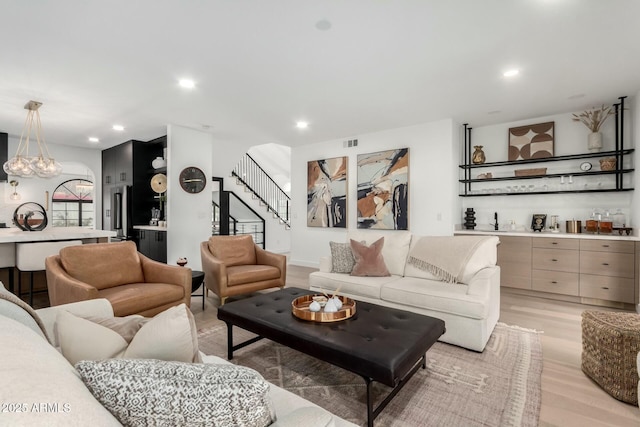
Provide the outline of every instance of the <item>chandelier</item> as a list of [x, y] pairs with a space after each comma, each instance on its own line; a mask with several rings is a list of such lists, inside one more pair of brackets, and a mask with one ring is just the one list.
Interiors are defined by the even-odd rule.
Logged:
[[[9, 175], [24, 177], [30, 177], [35, 174], [40, 177], [47, 178], [58, 176], [62, 171], [61, 165], [53, 159], [50, 155], [42, 133], [40, 116], [38, 110], [42, 103], [35, 101], [30, 101], [23, 107], [28, 110], [25, 124], [20, 139], [16, 155], [3, 164], [3, 170]], [[29, 143], [32, 131], [34, 130], [38, 146], [38, 152], [37, 156], [29, 157]]]

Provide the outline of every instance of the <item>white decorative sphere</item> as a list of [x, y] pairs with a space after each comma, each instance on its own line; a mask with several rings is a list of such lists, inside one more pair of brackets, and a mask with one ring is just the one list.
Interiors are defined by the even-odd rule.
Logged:
[[320, 311], [321, 307], [319, 303], [317, 301], [313, 301], [309, 306], [309, 310], [313, 312], [317, 312]]
[[338, 297], [333, 297], [332, 300], [334, 304], [338, 310], [341, 309], [342, 305], [343, 305], [341, 299]]
[[324, 311], [328, 313], [331, 312], [337, 312], [338, 310], [333, 299], [329, 299], [325, 305], [324, 307]]

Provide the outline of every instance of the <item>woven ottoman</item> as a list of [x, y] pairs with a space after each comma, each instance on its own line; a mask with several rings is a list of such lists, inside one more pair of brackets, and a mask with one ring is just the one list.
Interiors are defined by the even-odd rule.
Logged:
[[582, 370], [610, 395], [619, 400], [636, 405], [638, 404], [638, 376], [637, 359], [640, 348], [640, 315], [633, 313], [590, 311], [583, 311], [582, 316]]

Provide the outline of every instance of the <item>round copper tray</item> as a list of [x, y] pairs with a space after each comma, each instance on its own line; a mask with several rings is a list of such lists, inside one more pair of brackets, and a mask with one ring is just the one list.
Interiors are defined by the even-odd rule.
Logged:
[[309, 310], [309, 306], [313, 301], [313, 297], [320, 297], [323, 295], [307, 295], [296, 298], [292, 302], [292, 314], [297, 317], [303, 320], [318, 322], [334, 322], [347, 319], [353, 316], [356, 312], [356, 302], [348, 297], [342, 296], [337, 296], [343, 303], [342, 307], [336, 312], [323, 312], [324, 308], [317, 312], [313, 312]]

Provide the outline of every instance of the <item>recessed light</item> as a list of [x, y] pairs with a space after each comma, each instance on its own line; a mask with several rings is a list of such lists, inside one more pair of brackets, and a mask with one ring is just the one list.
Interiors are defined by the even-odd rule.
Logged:
[[503, 76], [506, 77], [513, 77], [519, 74], [519, 70], [517, 69], [512, 69], [503, 73]]
[[88, 138], [89, 142], [96, 143], [100, 142], [99, 141], [99, 138], [95, 137], [90, 137]]
[[112, 127], [113, 130], [120, 131], [124, 131], [124, 126], [118, 124], [114, 124]]
[[296, 127], [299, 129], [307, 129], [309, 125], [308, 122], [304, 121], [299, 121], [296, 123]]
[[191, 89], [192, 89], [195, 87], [195, 83], [193, 80], [189, 79], [180, 79], [179, 81], [179, 85], [184, 88]]
[[318, 21], [317, 21], [315, 25], [316, 29], [320, 30], [321, 31], [326, 31], [330, 29], [332, 25], [331, 22], [326, 19], [322, 19]]

